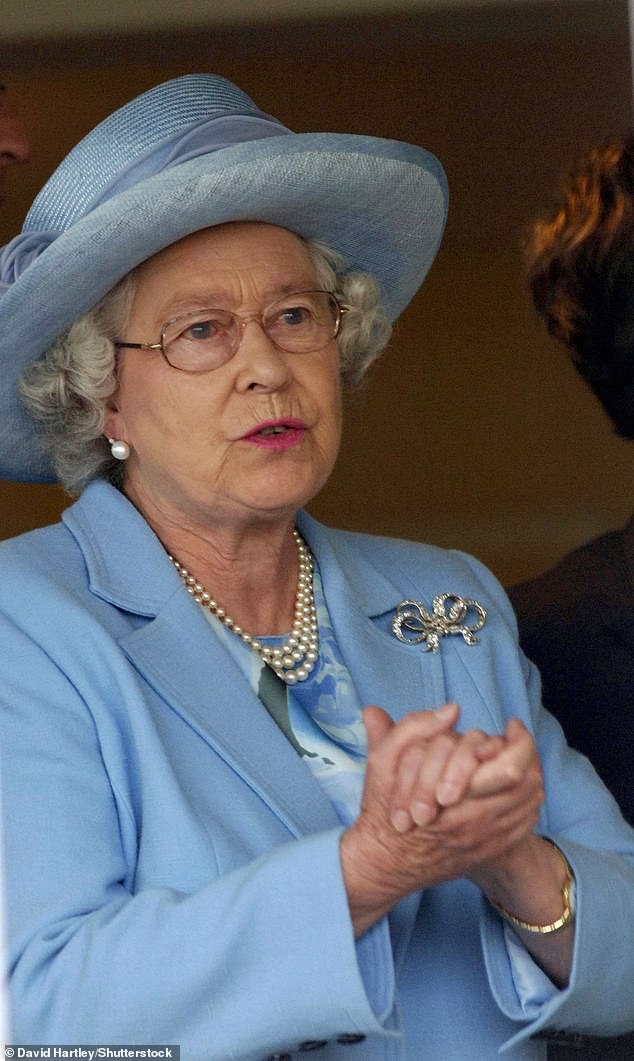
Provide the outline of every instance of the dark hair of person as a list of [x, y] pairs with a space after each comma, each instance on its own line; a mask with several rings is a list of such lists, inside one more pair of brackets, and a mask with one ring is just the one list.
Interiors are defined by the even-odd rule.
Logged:
[[551, 334], [566, 345], [576, 367], [598, 398], [622, 437], [634, 440], [634, 131], [623, 139], [606, 143], [593, 149], [564, 183], [564, 201], [552, 217], [539, 220], [534, 224], [526, 249], [529, 284], [535, 306]]

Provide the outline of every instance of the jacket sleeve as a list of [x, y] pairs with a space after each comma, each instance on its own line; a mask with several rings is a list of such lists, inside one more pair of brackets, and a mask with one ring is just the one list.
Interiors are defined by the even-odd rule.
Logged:
[[[519, 653], [521, 683], [503, 701], [504, 715], [518, 714], [534, 734], [544, 773], [546, 798], [537, 832], [553, 839], [566, 855], [575, 874], [576, 916], [574, 960], [569, 985], [544, 1004], [538, 1017], [527, 1024], [516, 989], [504, 940], [503, 923], [485, 900], [483, 906], [482, 936], [486, 963], [494, 996], [504, 1013], [524, 1025], [522, 1030], [506, 1044], [507, 1048], [545, 1027], [604, 1035], [617, 1035], [634, 1028], [634, 832], [622, 818], [619, 807], [586, 758], [567, 745], [560, 724], [541, 705], [540, 673]], [[493, 587], [514, 648], [516, 652], [516, 628], [512, 611], [500, 588]]]
[[[190, 893], [159, 886], [146, 887], [134, 879], [135, 852], [129, 848], [133, 831], [138, 845], [156, 842], [126, 820], [129, 812], [105, 766], [97, 727], [83, 699], [59, 666], [17, 626], [0, 620], [3, 661], [0, 665], [0, 737], [13, 1043], [180, 1043], [188, 1061], [254, 1061], [307, 1040], [328, 1039], [347, 1032], [391, 1034], [383, 1025], [393, 1006], [394, 979], [388, 930], [385, 921], [355, 945], [339, 861], [339, 829], [283, 844]], [[165, 860], [170, 861], [170, 842], [165, 838]]]

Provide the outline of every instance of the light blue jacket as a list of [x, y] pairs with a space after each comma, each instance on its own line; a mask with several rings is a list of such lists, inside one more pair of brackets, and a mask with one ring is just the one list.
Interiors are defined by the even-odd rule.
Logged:
[[[329, 530], [302, 515], [300, 526], [317, 558], [338, 642], [363, 704], [380, 703], [394, 716], [454, 699], [462, 706], [462, 725], [498, 732], [516, 714], [535, 732], [545, 770], [547, 797], [539, 829], [563, 847], [576, 873], [578, 914], [572, 982], [532, 1020], [522, 1013], [512, 979], [501, 923], [471, 883], [458, 881], [409, 898], [358, 942], [353, 939], [338, 857], [339, 823], [317, 783], [271, 719], [185, 589], [156, 538], [128, 500], [104, 483], [96, 483], [64, 514], [64, 522], [0, 545], [0, 719], [14, 1043], [181, 1044], [183, 1061], [258, 1061], [271, 1057], [304, 1056], [299, 1044], [325, 1039], [319, 1061], [489, 1061], [504, 1043], [512, 1061], [544, 1058], [544, 1044], [529, 1036], [552, 1025], [613, 1034], [634, 1026], [634, 835], [586, 761], [567, 749], [557, 723], [540, 710], [537, 675], [518, 654], [511, 606], [491, 575], [471, 558], [429, 547]], [[476, 598], [489, 614], [475, 647], [456, 637], [443, 639], [438, 655], [399, 643], [390, 632], [390, 618], [403, 598], [430, 600], [443, 591]], [[358, 1045], [336, 1041], [346, 1032], [366, 1035]]]

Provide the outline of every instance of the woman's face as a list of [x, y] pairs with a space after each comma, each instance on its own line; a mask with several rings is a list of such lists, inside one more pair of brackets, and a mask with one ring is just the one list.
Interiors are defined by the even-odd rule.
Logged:
[[[340, 441], [341, 411], [338, 350], [334, 338], [321, 350], [290, 354], [274, 346], [256, 320], [243, 326], [240, 347], [230, 360], [212, 371], [193, 375], [169, 366], [160, 350], [121, 350], [117, 391], [106, 421], [107, 436], [126, 441], [132, 450], [125, 469], [124, 489], [141, 510], [177, 514], [192, 522], [240, 524], [262, 518], [286, 518], [318, 492], [334, 467]], [[304, 244], [286, 229], [260, 223], [232, 223], [194, 233], [149, 259], [138, 269], [132, 309], [122, 341], [158, 343], [164, 324], [177, 316], [204, 308], [227, 309], [241, 315], [256, 315], [286, 293], [321, 287]]]

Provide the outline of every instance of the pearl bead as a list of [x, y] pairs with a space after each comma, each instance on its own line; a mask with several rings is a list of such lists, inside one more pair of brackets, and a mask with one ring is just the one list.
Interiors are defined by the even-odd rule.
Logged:
[[110, 447], [111, 454], [114, 459], [121, 461], [125, 461], [130, 455], [130, 447], [124, 440], [109, 440], [111, 444]]
[[262, 645], [261, 641], [244, 631], [211, 596], [201, 583], [170, 554], [169, 559], [182, 579], [188, 591], [199, 605], [208, 609], [231, 631], [237, 636], [269, 665], [283, 682], [291, 686], [305, 680], [313, 670], [319, 655], [319, 630], [313, 591], [313, 575], [314, 565], [311, 554], [297, 531], [292, 531], [297, 548], [299, 569], [292, 632], [282, 645], [272, 648]]

